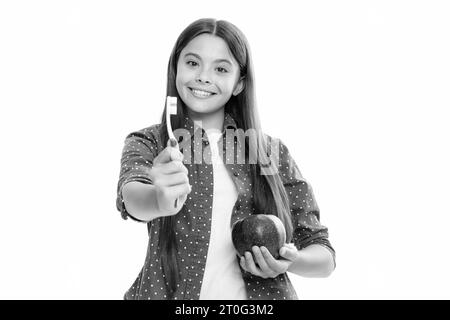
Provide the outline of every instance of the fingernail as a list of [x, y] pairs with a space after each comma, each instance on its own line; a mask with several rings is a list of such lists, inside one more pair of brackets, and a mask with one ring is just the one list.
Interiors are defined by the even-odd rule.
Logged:
[[170, 139], [170, 143], [171, 147], [175, 147], [177, 145], [177, 141], [174, 139]]

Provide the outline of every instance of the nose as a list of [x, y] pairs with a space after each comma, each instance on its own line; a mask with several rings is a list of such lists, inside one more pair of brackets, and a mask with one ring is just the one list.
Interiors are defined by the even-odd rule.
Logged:
[[203, 70], [200, 70], [196, 78], [196, 82], [201, 83], [210, 84], [211, 82], [209, 78], [209, 76], [206, 70], [202, 69]]

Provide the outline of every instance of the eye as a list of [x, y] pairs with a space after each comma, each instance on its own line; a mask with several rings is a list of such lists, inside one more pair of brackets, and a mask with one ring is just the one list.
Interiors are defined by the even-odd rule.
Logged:
[[197, 66], [198, 64], [198, 63], [192, 60], [190, 60], [186, 62], [188, 65], [193, 66]]
[[228, 70], [222, 67], [218, 67], [217, 70], [221, 73], [227, 73], [228, 71]]

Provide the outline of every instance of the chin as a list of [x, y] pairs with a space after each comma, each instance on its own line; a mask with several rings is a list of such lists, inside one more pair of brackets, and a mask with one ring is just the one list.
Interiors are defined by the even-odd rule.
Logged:
[[222, 109], [224, 107], [220, 106], [214, 106], [212, 107], [205, 104], [193, 103], [187, 103], [186, 106], [187, 106], [189, 111], [194, 113], [197, 114], [212, 114]]

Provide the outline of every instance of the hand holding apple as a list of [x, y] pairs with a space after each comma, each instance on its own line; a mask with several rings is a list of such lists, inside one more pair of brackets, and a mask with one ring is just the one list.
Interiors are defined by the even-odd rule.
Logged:
[[[289, 244], [284, 244], [279, 251], [281, 259], [275, 259], [266, 247], [260, 247], [254, 246], [252, 249], [253, 256], [248, 250], [244, 255], [240, 257], [240, 266], [246, 271], [263, 278], [274, 278], [281, 274], [285, 273], [293, 262], [297, 259], [298, 249], [291, 243]], [[255, 260], [252, 258], [255, 257]]]
[[257, 214], [238, 221], [232, 226], [232, 238], [233, 244], [240, 258], [240, 265], [246, 271], [263, 278], [273, 278], [287, 271], [292, 262], [296, 260], [298, 251], [293, 244], [286, 244], [286, 232], [282, 221], [274, 215], [262, 214]]

